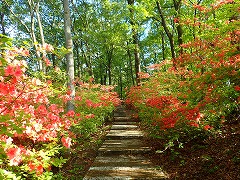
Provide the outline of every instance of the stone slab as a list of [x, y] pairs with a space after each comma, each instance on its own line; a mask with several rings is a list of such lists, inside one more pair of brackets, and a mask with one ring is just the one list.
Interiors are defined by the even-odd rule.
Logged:
[[99, 155], [103, 155], [124, 154], [141, 154], [152, 151], [151, 150], [151, 148], [143, 144], [141, 140], [137, 139], [124, 139], [120, 140], [106, 140], [99, 149], [98, 152]]
[[119, 117], [114, 117], [114, 121], [132, 121], [130, 117], [126, 116], [127, 117], [121, 116], [123, 117], [117, 116]]
[[110, 130], [110, 132], [106, 135], [106, 139], [126, 139], [141, 138], [139, 139], [143, 138], [144, 134], [141, 131], [137, 130]]
[[156, 170], [155, 168], [137, 167], [95, 167], [91, 167], [88, 173], [84, 178], [84, 180], [107, 180], [105, 179], [114, 180], [118, 180], [116, 179], [123, 180], [135, 180], [160, 179], [166, 179], [168, 178], [166, 174], [164, 172]]
[[159, 169], [156, 169], [152, 163], [151, 164], [150, 160], [140, 155], [120, 155], [116, 156], [98, 156], [95, 160], [92, 166], [89, 170], [87, 174], [84, 178], [84, 180], [105, 179], [115, 180], [116, 179], [122, 180], [131, 179], [166, 179], [167, 177], [166, 173]]
[[137, 125], [138, 123], [137, 122], [127, 121], [120, 121], [116, 122], [117, 121], [113, 122], [113, 125]]
[[96, 167], [103, 167], [111, 165], [111, 166], [124, 167], [128, 166], [129, 167], [138, 166], [147, 167], [152, 166], [152, 164], [149, 159], [148, 159], [141, 155], [126, 155], [120, 154], [122, 155], [104, 156], [98, 156], [95, 160], [93, 166]]
[[98, 151], [98, 155], [83, 180], [131, 180], [164, 179], [168, 178], [166, 173], [159, 169], [156, 169], [149, 159], [143, 156], [143, 153], [151, 151], [151, 148], [143, 144], [142, 138], [144, 137], [144, 133], [138, 128], [138, 124], [137, 120], [133, 120], [130, 116], [130, 112], [126, 111], [124, 106], [120, 106], [114, 113], [114, 120], [110, 132], [106, 135], [106, 139]]
[[139, 127], [137, 125], [125, 124], [113, 124], [111, 128], [113, 130], [129, 130], [136, 129]]
[[123, 114], [114, 114], [115, 117], [127, 117], [127, 115]]

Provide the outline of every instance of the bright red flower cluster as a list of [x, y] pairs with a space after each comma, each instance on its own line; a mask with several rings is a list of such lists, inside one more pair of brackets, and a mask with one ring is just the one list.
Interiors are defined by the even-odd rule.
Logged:
[[8, 148], [7, 155], [10, 161], [10, 166], [16, 166], [20, 164], [22, 160], [21, 149], [19, 148], [10, 148], [9, 150]]
[[66, 148], [70, 148], [70, 147], [72, 143], [71, 144], [72, 139], [69, 137], [66, 138], [64, 137], [61, 138], [62, 143]]
[[[35, 171], [37, 175], [41, 175], [51, 164], [51, 162], [44, 163], [43, 154], [47, 151], [41, 145], [42, 143], [46, 144], [54, 142], [58, 142], [58, 138], [59, 134], [63, 134], [67, 135], [74, 119], [74, 113], [70, 111], [66, 114], [64, 114], [64, 110], [61, 105], [51, 104], [48, 97], [52, 95], [52, 92], [47, 85], [36, 78], [31, 78], [24, 75], [26, 64], [24, 61], [14, 60], [20, 54], [21, 56], [27, 54], [27, 52], [21, 52], [18, 48], [18, 51], [9, 51], [10, 55], [8, 56], [12, 61], [2, 68], [5, 70], [0, 75], [0, 119], [2, 120], [0, 123], [1, 128], [0, 135], [0, 148], [3, 149], [7, 156], [6, 162], [8, 162], [8, 166], [22, 166], [28, 165], [30, 171]], [[62, 138], [63, 146], [69, 148], [72, 144], [70, 137]], [[34, 158], [40, 158], [37, 164], [33, 162]], [[47, 155], [49, 159], [55, 154], [51, 155]]]
[[[92, 121], [100, 119], [105, 115], [103, 111], [107, 111], [106, 115], [110, 114], [115, 106], [119, 105], [121, 102], [116, 93], [112, 92], [114, 86], [111, 87], [89, 84], [82, 88], [75, 97], [75, 106], [78, 111], [71, 111], [65, 112], [63, 108], [66, 102], [71, 99], [71, 92], [65, 94], [64, 92], [56, 94], [49, 86], [51, 82], [46, 83], [36, 78], [31, 78], [25, 75], [26, 63], [18, 57], [19, 56], [28, 56], [29, 52], [23, 49], [14, 48], [6, 52], [6, 59], [0, 59], [0, 65], [4, 71], [0, 71], [0, 123], [0, 148], [6, 155], [1, 157], [0, 161], [4, 160], [4, 167], [9, 170], [16, 169], [20, 171], [24, 170], [26, 174], [30, 172], [31, 176], [40, 176], [46, 171], [50, 170], [51, 166], [55, 160], [59, 161], [57, 157], [54, 157], [62, 147], [69, 148], [73, 145], [73, 139], [77, 136], [69, 130], [73, 125], [81, 123], [82, 119], [88, 121]], [[53, 50], [53, 46], [46, 44], [38, 50], [48, 52]], [[45, 59], [46, 65], [50, 65], [49, 60]], [[59, 166], [65, 162], [58, 162]], [[98, 90], [91, 90], [95, 88]], [[9, 166], [15, 166], [14, 168]]]
[[177, 99], [171, 96], [155, 96], [157, 97], [152, 97], [146, 100], [146, 105], [151, 107], [158, 108], [160, 110], [161, 110], [167, 107], [168, 109], [170, 105], [174, 105], [176, 107], [178, 106], [179, 102]]

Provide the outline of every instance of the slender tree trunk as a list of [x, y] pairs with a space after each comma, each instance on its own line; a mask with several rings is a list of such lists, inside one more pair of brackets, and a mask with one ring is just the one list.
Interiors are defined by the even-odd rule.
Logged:
[[65, 41], [65, 45], [68, 50], [70, 50], [70, 51], [67, 55], [66, 53], [67, 67], [67, 71], [69, 80], [68, 81], [68, 87], [69, 87], [71, 92], [70, 97], [71, 95], [71, 100], [68, 101], [67, 107], [67, 111], [74, 110], [75, 110], [74, 106], [75, 88], [73, 83], [74, 81], [74, 65], [73, 50], [72, 48], [73, 44], [71, 34], [71, 26], [70, 13], [69, 4], [68, 0], [63, 0], [64, 12], [64, 25]]
[[159, 2], [160, 1], [156, 1], [157, 7], [158, 10], [162, 21], [162, 25], [164, 29], [164, 30], [167, 35], [169, 39], [170, 44], [171, 54], [173, 61], [173, 67], [176, 68], [176, 61], [175, 63], [176, 59], [175, 61], [176, 56], [175, 53], [174, 42], [173, 35], [168, 28], [166, 23], [165, 18], [163, 14], [162, 8]]
[[[196, 30], [195, 26], [193, 26], [193, 35], [194, 41], [196, 38]], [[196, 23], [197, 9], [194, 9], [194, 24]]]
[[37, 41], [35, 33], [35, 21], [33, 16], [31, 19], [31, 35], [35, 50], [36, 50], [36, 56], [38, 60], [39, 66], [39, 70], [42, 71], [43, 69], [43, 64], [40, 51], [38, 49]]
[[[127, 47], [127, 52], [129, 59], [129, 64], [131, 77], [132, 81], [132, 85], [135, 85], [135, 83], [133, 71], [133, 67], [131, 55], [130, 49]], [[127, 44], [128, 46], [128, 43]]]
[[107, 85], [107, 74], [108, 72], [106, 67], [105, 71], [104, 80], [104, 85]]
[[[4, 23], [4, 13], [0, 13], [0, 19], [1, 23], [0, 21], [2, 29], [2, 34], [5, 35], [6, 35], [6, 33]], [[2, 54], [0, 54], [0, 57], [4, 57], [4, 55], [3, 55], [5, 50], [4, 49], [0, 50], [2, 51]]]
[[100, 62], [99, 66], [100, 72], [100, 84], [103, 85], [104, 84], [103, 77], [104, 72], [103, 71], [103, 66], [101, 62]]
[[52, 57], [53, 66], [54, 68], [57, 67], [56, 56], [56, 55], [52, 53], [51, 55]]
[[141, 71], [140, 68], [140, 62], [139, 47], [138, 32], [137, 34], [136, 23], [134, 21], [134, 10], [133, 8], [135, 0], [127, 0], [128, 2], [130, 14], [130, 23], [132, 27], [132, 31], [133, 43], [135, 45], [134, 49], [135, 65], [136, 84], [139, 86], [140, 85], [140, 81], [139, 72]]
[[[181, 46], [183, 43], [183, 38], [182, 40], [183, 32], [182, 27], [180, 23], [177, 23], [176, 27], [178, 36], [178, 44], [180, 49], [179, 52], [180, 55], [183, 54], [183, 48]], [[176, 18], [179, 19], [181, 4], [181, 0], [178, 1], [174, 0], [173, 0], [174, 4], [174, 6], [176, 13]]]
[[4, 13], [0, 13], [0, 21], [2, 30], [2, 34], [5, 35], [6, 35], [5, 27], [4, 22]]
[[91, 58], [86, 55], [86, 53], [84, 53], [84, 56], [87, 68], [87, 71], [90, 77], [94, 76], [93, 75], [92, 65], [91, 62]]
[[41, 18], [39, 12], [39, 2], [37, 2], [36, 9], [36, 14], [38, 22], [38, 23], [40, 34], [42, 45], [46, 44], [45, 43], [45, 39], [44, 36], [43, 29], [41, 21]]
[[73, 40], [75, 51], [76, 49], [76, 63], [77, 61], [76, 65], [77, 73], [79, 78], [81, 78], [81, 62], [80, 57], [79, 46], [78, 42], [74, 42]]
[[111, 62], [112, 61], [108, 60], [108, 77], [109, 85], [113, 84], [112, 83], [112, 78], [111, 75], [112, 77], [111, 66]]
[[106, 52], [107, 56], [107, 63], [108, 73], [109, 85], [113, 84], [112, 83], [112, 74], [111, 69], [112, 63], [113, 49], [109, 49], [111, 50], [107, 50], [107, 54]]
[[[39, 28], [41, 41], [43, 47], [45, 43], [44, 32], [43, 34], [43, 29], [41, 21], [41, 18], [39, 12], [39, 2], [37, 2], [36, 7], [36, 14]], [[45, 74], [46, 72], [46, 65], [45, 67], [42, 63], [42, 70]], [[46, 58], [46, 54], [45, 50], [41, 53], [43, 53], [42, 56], [44, 58]]]
[[21, 23], [26, 30], [29, 34], [30, 35], [36, 51], [36, 56], [38, 60], [38, 68], [41, 72], [43, 68], [42, 69], [43, 65], [40, 51], [38, 49], [37, 41], [35, 33], [35, 19], [34, 21], [35, 10], [36, 8], [33, 0], [28, 0], [28, 4], [31, 18], [30, 19], [31, 24], [31, 28], [30, 28], [20, 19], [18, 15], [13, 12], [11, 8], [7, 1], [6, 0], [2, 0], [3, 3], [4, 1], [4, 5], [6, 5], [9, 9], [9, 10], [14, 17], [16, 18], [19, 23]]
[[83, 47], [83, 43], [81, 40], [81, 51], [84, 57], [85, 62], [87, 67], [87, 71], [90, 77], [94, 76], [93, 75], [92, 63], [91, 58], [87, 53], [90, 52], [89, 48], [87, 44], [87, 41], [86, 43], [86, 47], [87, 45], [86, 50], [87, 51], [83, 50], [86, 48]]
[[135, 45], [134, 53], [135, 59], [135, 66], [136, 80], [137, 85], [140, 86], [140, 81], [139, 72], [141, 71], [140, 68], [140, 60], [139, 51], [139, 47], [138, 43], [136, 44]]
[[[196, 38], [196, 29], [194, 25], [193, 27], [193, 35], [194, 41]], [[194, 23], [195, 25], [197, 14], [197, 9], [195, 9], [194, 12]], [[202, 1], [203, 0], [198, 0], [197, 3], [198, 6]], [[191, 1], [190, 1], [193, 6], [195, 4]], [[215, 19], [215, 18], [214, 17], [214, 19]]]
[[165, 54], [165, 43], [164, 34], [165, 33], [161, 32], [162, 44], [162, 57], [164, 61], [166, 59]]
[[120, 74], [118, 75], [120, 75], [119, 79], [120, 89], [120, 98], [123, 98], [123, 86], [122, 73], [122, 69], [120, 66]]
[[36, 50], [36, 56], [39, 64], [38, 65], [39, 71], [42, 71], [43, 69], [43, 64], [40, 51], [37, 49], [39, 49], [37, 44], [38, 44], [35, 33], [35, 21], [34, 17], [35, 13], [35, 6], [33, 1], [32, 0], [28, 0], [28, 2], [31, 18], [31, 30], [30, 28], [29, 33], [33, 42], [35, 50]]

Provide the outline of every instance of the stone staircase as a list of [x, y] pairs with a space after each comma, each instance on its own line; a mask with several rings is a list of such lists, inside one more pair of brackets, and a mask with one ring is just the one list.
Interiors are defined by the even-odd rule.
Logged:
[[147, 153], [151, 151], [151, 149], [143, 143], [144, 133], [139, 129], [137, 121], [131, 118], [129, 111], [126, 111], [123, 105], [118, 107], [114, 114], [114, 121], [110, 131], [106, 136], [106, 138], [104, 142], [98, 151], [98, 155], [83, 180], [121, 180], [144, 179], [166, 179], [167, 175], [163, 172], [161, 170], [157, 170], [154, 166], [150, 161], [150, 160], [144, 157], [144, 153]]

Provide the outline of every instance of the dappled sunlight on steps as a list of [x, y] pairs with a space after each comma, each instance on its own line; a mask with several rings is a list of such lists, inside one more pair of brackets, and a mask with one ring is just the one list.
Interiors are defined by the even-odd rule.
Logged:
[[131, 117], [131, 112], [126, 110], [124, 106], [120, 105], [114, 113], [114, 120], [110, 132], [106, 135], [106, 139], [98, 151], [98, 155], [83, 180], [114, 180], [147, 179], [167, 179], [167, 174], [161, 170], [156, 168], [149, 159], [144, 156], [145, 153], [151, 152], [151, 148], [147, 146], [143, 143], [144, 133], [139, 129], [137, 120], [132, 118]]

